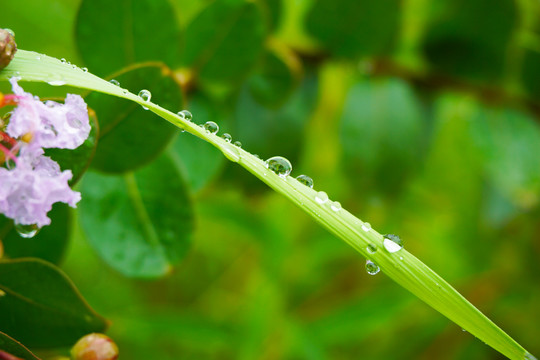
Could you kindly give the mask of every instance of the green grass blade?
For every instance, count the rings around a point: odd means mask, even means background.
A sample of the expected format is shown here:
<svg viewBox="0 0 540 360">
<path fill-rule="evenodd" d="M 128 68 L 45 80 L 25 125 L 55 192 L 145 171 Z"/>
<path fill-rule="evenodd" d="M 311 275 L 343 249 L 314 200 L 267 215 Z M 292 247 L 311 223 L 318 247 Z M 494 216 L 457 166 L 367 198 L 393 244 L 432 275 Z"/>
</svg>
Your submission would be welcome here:
<svg viewBox="0 0 540 360">
<path fill-rule="evenodd" d="M 246 151 L 226 142 L 218 136 L 210 134 L 200 127 L 155 104 L 144 101 L 137 96 L 89 73 L 73 67 L 54 58 L 32 52 L 19 50 L 11 64 L 0 72 L 0 78 L 5 79 L 15 76 L 21 77 L 23 81 L 38 81 L 69 85 L 105 93 L 131 100 L 147 107 L 162 118 L 210 143 L 223 152 L 228 159 L 239 164 L 276 191 L 284 195 L 332 233 L 346 242 L 367 258 L 376 263 L 385 274 L 461 327 L 504 355 L 511 359 L 535 359 L 527 351 L 484 315 L 461 295 L 449 284 L 432 270 L 404 249 L 391 254 L 383 247 L 381 234 L 372 229 L 366 231 L 362 229 L 363 222 L 344 209 L 336 212 L 330 209 L 330 201 L 322 205 L 315 200 L 316 191 L 301 184 L 295 179 L 291 177 L 282 178 L 267 169 L 262 161 Z M 378 250 L 372 254 L 366 250 L 369 245 L 375 246 Z"/>
</svg>

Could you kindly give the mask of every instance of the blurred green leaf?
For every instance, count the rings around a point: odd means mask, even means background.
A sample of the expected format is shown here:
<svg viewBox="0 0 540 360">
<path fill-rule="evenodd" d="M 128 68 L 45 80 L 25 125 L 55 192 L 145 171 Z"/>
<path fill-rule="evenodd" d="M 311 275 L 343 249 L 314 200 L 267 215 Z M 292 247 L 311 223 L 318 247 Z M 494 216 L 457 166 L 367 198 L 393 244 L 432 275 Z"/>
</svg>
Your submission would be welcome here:
<svg viewBox="0 0 540 360">
<path fill-rule="evenodd" d="M 0 332 L 0 349 L 9 353 L 10 354 L 15 356 L 24 360 L 40 360 L 34 354 L 23 345 L 3 332 Z"/>
<path fill-rule="evenodd" d="M 197 192 L 210 182 L 223 167 L 226 160 L 220 151 L 209 144 L 194 136 L 188 133 L 181 133 L 174 142 L 171 149 L 172 159 L 177 162 L 186 178 L 187 183 L 194 192 Z M 220 127 L 219 133 L 228 132 L 226 126 L 229 121 L 228 116 L 223 105 L 217 103 L 200 93 L 195 93 L 189 101 L 189 108 L 192 113 L 195 114 L 193 119 L 196 123 L 203 124 L 209 121 L 216 122 Z"/>
<path fill-rule="evenodd" d="M 400 0 L 343 0 L 339 1 L 331 0 L 316 0 L 308 14 L 306 22 L 308 32 L 324 45 L 335 56 L 353 58 L 368 55 L 378 55 L 390 52 L 398 37 L 401 5 Z"/>
<path fill-rule="evenodd" d="M 283 5 L 281 0 L 263 0 L 259 2 L 261 7 L 269 25 L 269 29 L 273 31 L 279 26 L 281 20 L 282 12 Z"/>
<path fill-rule="evenodd" d="M 277 107 L 287 100 L 298 84 L 301 74 L 301 63 L 295 54 L 291 52 L 282 52 L 267 50 L 264 55 L 263 60 L 256 72 L 248 79 L 249 88 L 253 96 L 260 104 L 270 107 Z"/>
<path fill-rule="evenodd" d="M 22 259 L 0 261 L 0 289 L 2 293 L 0 300 L 0 331 L 7 333 L 16 338 L 31 348 L 48 348 L 72 346 L 81 336 L 93 332 L 103 332 L 107 325 L 106 320 L 94 312 L 86 303 L 72 283 L 61 270 L 42 260 L 26 258 Z"/>
<path fill-rule="evenodd" d="M 91 167 L 104 172 L 117 173 L 131 171 L 150 162 L 160 154 L 177 132 L 177 128 L 170 124 L 161 120 L 151 111 L 146 111 L 136 104 L 125 100 L 95 92 L 86 97 L 88 104 L 96 111 L 100 127 L 99 142 Z M 137 94 L 142 88 L 151 91 L 152 96 L 151 100 L 161 104 L 170 109 L 178 109 L 182 107 L 182 94 L 179 85 L 175 82 L 169 69 L 163 65 L 152 63 L 154 64 L 141 65 L 131 69 L 126 69 L 114 78 L 120 82 L 122 87 L 132 89 Z"/>
<path fill-rule="evenodd" d="M 537 98 L 540 97 L 540 52 L 531 50 L 525 50 L 523 57 L 523 62 L 521 80 L 525 89 L 526 89 L 528 93 Z"/>
<path fill-rule="evenodd" d="M 204 82 L 209 82 L 231 84 L 235 84 L 241 81 L 255 64 L 262 50 L 267 30 L 263 16 L 257 4 L 253 2 L 241 0 L 215 0 L 197 15 L 186 28 L 186 35 L 182 58 L 184 67 L 190 67 L 199 77 Z"/>
<path fill-rule="evenodd" d="M 88 168 L 92 160 L 96 150 L 98 134 L 98 123 L 95 112 L 90 109 L 89 112 L 89 117 L 91 128 L 89 135 L 85 142 L 77 148 L 73 150 L 69 149 L 46 149 L 45 155 L 50 157 L 54 160 L 58 162 L 62 170 L 72 170 L 73 176 L 69 183 L 72 186 L 77 183 L 81 177 Z"/>
<path fill-rule="evenodd" d="M 486 80 L 501 79 L 504 75 L 508 45 L 514 33 L 518 18 L 516 1 L 511 0 L 442 0 L 432 5 L 435 9 L 426 32 L 424 47 L 425 56 L 435 69 L 445 72 L 451 75 Z"/>
<path fill-rule="evenodd" d="M 86 175 L 82 185 L 83 198 L 80 211 L 81 222 L 89 241 L 106 263 L 126 276 L 144 278 L 158 277 L 167 274 L 171 269 L 171 265 L 179 261 L 185 254 L 189 246 L 193 225 L 193 210 L 184 181 L 175 165 L 169 157 L 163 155 L 150 164 L 134 172 L 119 176 L 102 175 L 91 172 Z"/>
<path fill-rule="evenodd" d="M 315 106 L 318 87 L 317 78 L 312 74 L 308 74 L 299 87 L 285 103 L 275 109 L 270 109 L 259 103 L 251 93 L 247 86 L 243 88 L 239 96 L 235 113 L 236 127 L 234 132 L 245 148 L 266 158 L 276 155 L 284 156 L 293 162 L 297 159 L 303 142 L 302 133 Z"/>
<path fill-rule="evenodd" d="M 97 0 L 83 0 L 79 9 L 75 31 L 78 48 L 85 63 L 95 74 L 106 76 L 120 69 L 137 62 L 156 60 L 161 61 L 172 67 L 178 63 L 181 37 L 174 9 L 167 0 L 137 0 L 119 1 Z"/>
<path fill-rule="evenodd" d="M 401 188 L 409 174 L 418 167 L 419 158 L 425 135 L 425 122 L 421 105 L 412 88 L 405 82 L 399 79 L 390 78 L 386 79 L 362 80 L 357 82 L 350 88 L 345 103 L 341 120 L 340 136 L 343 147 L 343 162 L 357 189 L 378 188 L 386 192 L 391 193 Z"/>
<path fill-rule="evenodd" d="M 496 108 L 479 108 L 472 120 L 471 135 L 476 145 L 482 151 L 485 170 L 489 179 L 495 187 L 514 203 L 524 208 L 529 208 L 538 204 L 540 197 L 540 141 L 540 128 L 535 120 L 531 116 L 516 110 Z"/>
<path fill-rule="evenodd" d="M 71 218 L 68 205 L 63 203 L 56 203 L 48 214 L 51 220 L 51 225 L 43 227 L 33 238 L 24 238 L 20 236 L 14 228 L 12 220 L 6 218 L 0 214 L 0 239 L 4 246 L 5 255 L 9 258 L 34 257 L 40 258 L 55 264 L 60 263 L 64 256 L 69 241 L 71 222 Z"/>
</svg>

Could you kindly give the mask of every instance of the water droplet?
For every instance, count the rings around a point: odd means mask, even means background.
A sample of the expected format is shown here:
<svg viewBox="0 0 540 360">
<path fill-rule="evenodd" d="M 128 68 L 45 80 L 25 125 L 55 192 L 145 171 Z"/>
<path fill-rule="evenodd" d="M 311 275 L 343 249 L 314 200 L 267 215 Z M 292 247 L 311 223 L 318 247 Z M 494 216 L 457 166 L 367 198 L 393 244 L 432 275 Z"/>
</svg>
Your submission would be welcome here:
<svg viewBox="0 0 540 360">
<path fill-rule="evenodd" d="M 39 53 L 36 57 L 37 60 L 41 60 L 41 56 Z"/>
<path fill-rule="evenodd" d="M 461 332 L 467 332 L 464 328 L 460 329 L 463 331 Z"/>
<path fill-rule="evenodd" d="M 365 265 L 367 273 L 371 275 L 376 275 L 380 270 L 379 266 L 374 263 L 370 260 L 367 260 Z"/>
<path fill-rule="evenodd" d="M 66 82 L 62 80 L 52 80 L 47 82 L 49 83 L 47 84 L 54 86 L 62 86 L 66 84 Z"/>
<path fill-rule="evenodd" d="M 216 134 L 219 130 L 219 125 L 212 121 L 207 121 L 203 126 L 206 131 L 212 134 Z"/>
<path fill-rule="evenodd" d="M 371 224 L 367 222 L 363 223 L 361 227 L 365 232 L 369 232 L 371 229 Z"/>
<path fill-rule="evenodd" d="M 290 162 L 285 158 L 280 156 L 276 156 L 268 159 L 265 163 L 266 163 L 266 167 L 273 172 L 281 177 L 285 177 L 289 175 L 290 174 L 292 170 L 292 166 Z"/>
<path fill-rule="evenodd" d="M 84 67 L 81 69 L 81 70 L 86 73 L 88 72 L 88 68 Z"/>
<path fill-rule="evenodd" d="M 341 210 L 342 207 L 340 203 L 336 201 L 337 202 L 332 202 L 330 206 L 331 209 L 336 212 L 340 210 Z"/>
<path fill-rule="evenodd" d="M 537 358 L 532 355 L 533 354 L 527 353 L 524 358 L 526 360 L 537 360 Z"/>
<path fill-rule="evenodd" d="M 15 33 L 12 29 L 6 28 L 3 29 L 8 32 L 11 36 L 15 37 Z"/>
<path fill-rule="evenodd" d="M 387 234 L 385 235 L 384 236 L 383 245 L 388 252 L 393 253 L 398 251 L 402 249 L 403 247 L 403 243 L 399 236 L 392 234 Z"/>
<path fill-rule="evenodd" d="M 232 136 L 229 134 L 228 133 L 224 133 L 222 136 L 222 137 L 226 142 L 230 143 L 232 140 Z"/>
<path fill-rule="evenodd" d="M 183 110 L 177 113 L 181 118 L 182 118 L 188 121 L 192 121 L 193 117 L 192 113 L 190 111 L 186 110 Z"/>
<path fill-rule="evenodd" d="M 377 249 L 375 245 L 371 244 L 369 244 L 366 248 L 367 252 L 371 254 L 372 254 L 376 253 Z"/>
<path fill-rule="evenodd" d="M 316 194 L 315 199 L 317 203 L 322 204 L 326 203 L 328 200 L 329 199 L 327 194 L 323 191 L 321 191 Z"/>
<path fill-rule="evenodd" d="M 60 60 L 63 64 L 67 64 L 67 60 L 65 58 L 61 58 L 61 60 Z"/>
<path fill-rule="evenodd" d="M 144 89 L 140 91 L 138 95 L 143 101 L 148 102 L 151 100 L 151 92 L 145 89 Z M 144 106 L 142 106 L 144 110 L 148 110 L 148 108 Z"/>
<path fill-rule="evenodd" d="M 236 141 L 232 144 L 240 148 L 242 147 L 242 143 L 240 141 Z"/>
<path fill-rule="evenodd" d="M 26 238 L 31 238 L 35 236 L 38 232 L 41 229 L 35 224 L 27 225 L 19 224 L 15 224 L 15 229 L 21 237 Z"/>
<path fill-rule="evenodd" d="M 111 79 L 109 82 L 114 85 L 116 86 L 120 86 L 120 82 L 115 79 Z"/>
<path fill-rule="evenodd" d="M 306 175 L 298 175 L 300 176 L 296 177 L 297 180 L 304 185 L 310 188 L 313 188 L 313 182 L 312 178 Z"/>
</svg>

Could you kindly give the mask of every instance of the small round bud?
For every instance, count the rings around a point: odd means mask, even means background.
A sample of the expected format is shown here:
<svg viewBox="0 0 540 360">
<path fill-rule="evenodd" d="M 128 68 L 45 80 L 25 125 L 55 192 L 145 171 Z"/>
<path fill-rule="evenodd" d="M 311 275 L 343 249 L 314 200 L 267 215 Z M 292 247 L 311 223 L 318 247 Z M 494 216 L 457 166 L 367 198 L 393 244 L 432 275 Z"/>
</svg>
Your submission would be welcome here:
<svg viewBox="0 0 540 360">
<path fill-rule="evenodd" d="M 17 49 L 17 46 L 15 42 L 14 35 L 12 31 L 8 29 L 0 29 L 0 71 L 4 68 L 10 63 L 14 56 Z"/>
<path fill-rule="evenodd" d="M 106 335 L 97 333 L 92 333 L 83 337 L 75 344 L 71 350 L 71 355 L 73 360 L 114 360 L 118 358 L 118 353 L 119 353 L 117 345 Z"/>
</svg>

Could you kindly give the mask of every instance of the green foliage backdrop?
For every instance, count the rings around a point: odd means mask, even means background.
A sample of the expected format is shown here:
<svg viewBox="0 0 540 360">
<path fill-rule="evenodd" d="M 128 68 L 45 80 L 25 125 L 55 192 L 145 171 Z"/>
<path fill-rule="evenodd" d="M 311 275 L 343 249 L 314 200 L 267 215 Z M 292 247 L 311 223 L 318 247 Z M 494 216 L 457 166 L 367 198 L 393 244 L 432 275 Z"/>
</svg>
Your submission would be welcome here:
<svg viewBox="0 0 540 360">
<path fill-rule="evenodd" d="M 460 292 L 533 354 L 539 355 L 540 247 L 540 6 L 534 0 L 405 0 L 310 0 L 118 1 L 18 0 L 1 4 L 0 27 L 14 28 L 19 47 L 63 58 L 134 91 L 150 89 L 154 101 L 173 111 L 190 108 L 197 124 L 212 120 L 262 159 L 281 154 L 293 162 L 293 173 L 313 176 L 316 186 L 383 233 L 399 233 L 408 249 L 453 284 Z M 347 245 L 332 237 L 299 210 L 203 142 L 126 101 L 93 93 L 84 95 L 97 117 L 96 135 L 80 157 L 93 160 L 79 187 L 84 197 L 76 213 L 55 207 L 52 225 L 32 239 L 17 239 L 8 222 L 0 218 L 0 234 L 7 258 L 38 257 L 61 265 L 93 308 L 112 322 L 108 332 L 119 344 L 123 359 L 500 359 L 500 355 L 423 304 L 381 274 L 372 277 L 365 272 L 363 259 Z M 43 97 L 64 96 L 67 89 L 23 82 L 24 87 Z M 16 338 L 38 353 L 44 343 L 25 342 L 23 337 Z M 0 331 L 15 337 L 22 330 L 1 327 Z M 2 267 L 39 265 L 18 260 Z M 104 327 L 103 319 L 96 317 L 92 329 Z M 0 91 L 9 92 L 6 83 L 0 83 Z M 1 333 L 0 341 L 12 341 Z"/>
</svg>

